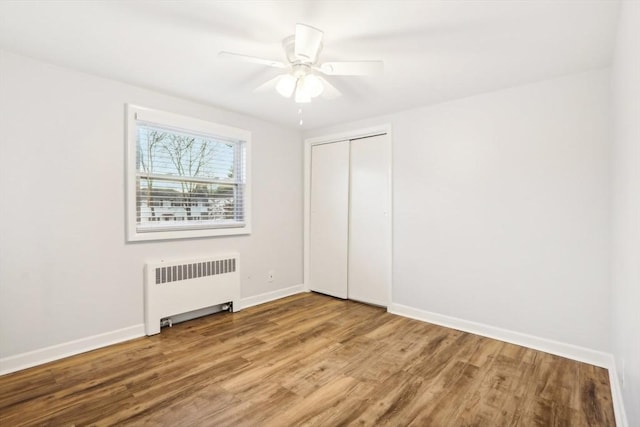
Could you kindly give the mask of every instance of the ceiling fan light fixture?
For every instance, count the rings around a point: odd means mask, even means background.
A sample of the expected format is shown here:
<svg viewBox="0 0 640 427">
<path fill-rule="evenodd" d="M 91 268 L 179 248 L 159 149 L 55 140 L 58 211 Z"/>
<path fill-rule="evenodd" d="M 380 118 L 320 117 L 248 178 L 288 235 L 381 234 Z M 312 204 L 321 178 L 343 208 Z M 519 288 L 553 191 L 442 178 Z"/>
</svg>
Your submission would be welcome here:
<svg viewBox="0 0 640 427">
<path fill-rule="evenodd" d="M 287 74 L 281 77 L 278 81 L 276 85 L 276 91 L 281 95 L 286 98 L 290 98 L 296 89 L 297 80 L 293 75 Z"/>
<path fill-rule="evenodd" d="M 304 84 L 304 78 L 299 78 L 296 86 L 295 93 L 295 103 L 311 103 L 311 97 L 309 92 L 306 88 Z"/>
<path fill-rule="evenodd" d="M 304 77 L 304 88 L 309 94 L 312 99 L 318 96 L 322 93 L 324 89 L 324 85 L 319 77 L 313 74 L 309 74 Z"/>
<path fill-rule="evenodd" d="M 318 96 L 323 92 L 324 88 L 322 81 L 319 77 L 312 74 L 308 74 L 298 77 L 295 89 L 295 99 L 296 103 L 307 103 L 311 102 L 311 99 Z"/>
</svg>

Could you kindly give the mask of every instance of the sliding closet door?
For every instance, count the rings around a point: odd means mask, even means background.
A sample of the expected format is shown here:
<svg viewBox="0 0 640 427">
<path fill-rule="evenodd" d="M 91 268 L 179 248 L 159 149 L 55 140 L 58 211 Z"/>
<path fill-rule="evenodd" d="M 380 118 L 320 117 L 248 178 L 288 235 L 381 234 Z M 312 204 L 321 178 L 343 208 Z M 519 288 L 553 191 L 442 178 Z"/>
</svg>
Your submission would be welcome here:
<svg viewBox="0 0 640 427">
<path fill-rule="evenodd" d="M 351 165 L 349 231 L 348 298 L 381 306 L 388 306 L 389 292 L 391 244 L 390 203 L 390 141 L 388 134 L 351 140 Z"/>
<path fill-rule="evenodd" d="M 319 292 L 342 298 L 347 298 L 348 229 L 349 171 L 349 141 L 331 143 L 311 146 L 311 173 L 309 249 L 310 261 L 309 269 L 310 289 Z"/>
</svg>

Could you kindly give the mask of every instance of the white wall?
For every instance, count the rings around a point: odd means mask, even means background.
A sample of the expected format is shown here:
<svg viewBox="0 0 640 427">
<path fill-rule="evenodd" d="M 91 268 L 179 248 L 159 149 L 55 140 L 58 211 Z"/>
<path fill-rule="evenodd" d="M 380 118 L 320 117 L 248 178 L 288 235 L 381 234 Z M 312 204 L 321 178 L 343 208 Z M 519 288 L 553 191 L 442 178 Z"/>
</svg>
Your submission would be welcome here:
<svg viewBox="0 0 640 427">
<path fill-rule="evenodd" d="M 613 177 L 613 301 L 612 305 L 613 323 L 613 351 L 619 376 L 623 383 L 622 392 L 630 426 L 640 426 L 640 3 L 628 1 L 622 4 L 613 71 L 613 103 L 615 134 L 612 163 Z"/>
<path fill-rule="evenodd" d="M 241 253 L 242 297 L 246 298 L 302 284 L 302 146 L 300 132 L 263 122 L 253 118 L 35 61 L 0 50 L 0 328 L 0 359 L 47 347 L 139 325 L 143 322 L 143 265 L 145 260 L 188 257 L 233 250 Z M 253 233 L 249 236 L 212 238 L 160 242 L 125 244 L 124 215 L 124 135 L 125 102 L 160 109 L 246 129 L 252 132 L 253 166 Z M 268 270 L 275 270 L 275 281 L 267 282 Z"/>
<path fill-rule="evenodd" d="M 609 350 L 610 316 L 610 284 L 609 73 L 606 69 L 579 74 L 325 129 L 305 133 L 305 137 L 319 136 L 391 122 L 393 133 L 393 302 L 417 309 L 596 350 Z"/>
</svg>

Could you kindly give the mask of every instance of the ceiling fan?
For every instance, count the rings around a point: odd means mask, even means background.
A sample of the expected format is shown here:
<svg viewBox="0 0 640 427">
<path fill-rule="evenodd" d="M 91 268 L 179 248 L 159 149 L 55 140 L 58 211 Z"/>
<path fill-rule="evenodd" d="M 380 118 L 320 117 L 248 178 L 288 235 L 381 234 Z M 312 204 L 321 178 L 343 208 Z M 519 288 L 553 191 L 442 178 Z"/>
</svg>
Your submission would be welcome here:
<svg viewBox="0 0 640 427">
<path fill-rule="evenodd" d="M 298 23 L 295 30 L 295 34 L 285 38 L 282 42 L 286 58 L 286 62 L 222 51 L 217 55 L 220 57 L 254 63 L 287 70 L 286 74 L 280 75 L 258 87 L 256 91 L 266 90 L 274 87 L 283 97 L 290 98 L 293 94 L 296 103 L 309 103 L 311 99 L 321 95 L 328 100 L 340 96 L 340 92 L 322 76 L 356 76 L 371 75 L 381 73 L 383 69 L 383 62 L 375 60 L 363 61 L 319 62 L 319 55 L 323 45 L 323 31 L 307 25 Z"/>
</svg>

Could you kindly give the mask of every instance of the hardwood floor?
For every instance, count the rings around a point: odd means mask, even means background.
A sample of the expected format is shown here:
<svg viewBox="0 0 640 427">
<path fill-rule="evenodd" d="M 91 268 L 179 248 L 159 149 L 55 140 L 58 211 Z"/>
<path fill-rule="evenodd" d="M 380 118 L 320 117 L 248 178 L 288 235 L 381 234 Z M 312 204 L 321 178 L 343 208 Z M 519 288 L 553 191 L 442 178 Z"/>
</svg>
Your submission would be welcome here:
<svg viewBox="0 0 640 427">
<path fill-rule="evenodd" d="M 0 377 L 0 426 L 46 425 L 289 426 L 311 425 L 324 426 L 354 425 L 439 426 L 615 426 L 607 370 L 498 341 L 389 314 L 382 309 L 312 293 L 301 294 L 234 313 L 220 313 L 164 329 L 160 335 L 142 338 Z"/>
</svg>

